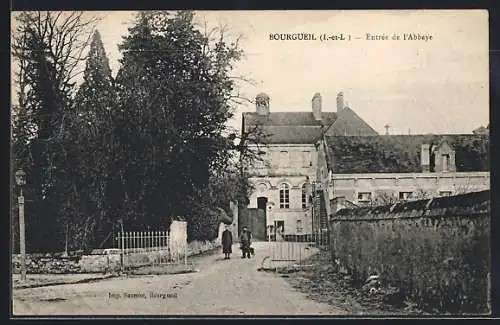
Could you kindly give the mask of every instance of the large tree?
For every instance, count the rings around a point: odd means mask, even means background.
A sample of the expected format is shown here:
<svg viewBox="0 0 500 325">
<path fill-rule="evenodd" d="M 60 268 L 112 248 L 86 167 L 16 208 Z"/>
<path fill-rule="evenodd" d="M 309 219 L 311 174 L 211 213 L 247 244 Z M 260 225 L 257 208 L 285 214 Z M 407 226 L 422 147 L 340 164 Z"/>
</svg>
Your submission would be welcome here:
<svg viewBox="0 0 500 325">
<path fill-rule="evenodd" d="M 76 95 L 74 109 L 70 120 L 71 126 L 66 134 L 67 162 L 74 170 L 71 180 L 72 188 L 67 194 L 71 199 L 73 220 L 68 220 L 67 235 L 71 239 L 70 246 L 88 248 L 102 245 L 103 241 L 110 232 L 115 222 L 109 213 L 106 196 L 108 181 L 108 176 L 111 166 L 112 157 L 115 150 L 113 139 L 113 114 L 116 103 L 116 96 L 111 71 L 101 38 L 100 34 L 97 30 L 93 36 L 88 54 L 82 83 Z"/>
<path fill-rule="evenodd" d="M 23 168 L 27 173 L 26 195 L 27 199 L 26 227 L 29 234 L 27 245 L 29 250 L 53 250 L 60 249 L 64 230 L 59 226 L 68 215 L 65 206 L 68 187 L 67 177 L 71 170 L 66 168 L 65 159 L 64 135 L 67 131 L 68 113 L 72 109 L 74 90 L 74 79 L 78 72 L 79 65 L 84 59 L 83 51 L 86 47 L 91 30 L 96 20 L 92 17 L 86 18 L 84 12 L 23 12 L 15 15 L 16 29 L 13 33 L 12 46 L 14 60 L 16 67 L 17 105 L 13 105 L 14 113 L 13 137 L 12 141 L 13 169 Z"/>
<path fill-rule="evenodd" d="M 195 28 L 193 12 L 183 11 L 173 14 L 162 12 L 143 12 L 138 15 L 136 24 L 132 27 L 120 47 L 123 54 L 122 65 L 116 80 L 118 89 L 120 109 L 120 124 L 117 131 L 122 150 L 118 171 L 125 193 L 120 193 L 123 213 L 132 222 L 135 215 L 151 224 L 160 224 L 169 216 L 182 215 L 190 219 L 196 218 L 206 210 L 205 200 L 201 198 L 209 193 L 210 175 L 227 168 L 236 137 L 227 130 L 226 123 L 232 115 L 231 99 L 234 94 L 234 80 L 230 75 L 233 65 L 241 56 L 237 43 L 228 43 L 223 35 L 214 41 Z"/>
</svg>

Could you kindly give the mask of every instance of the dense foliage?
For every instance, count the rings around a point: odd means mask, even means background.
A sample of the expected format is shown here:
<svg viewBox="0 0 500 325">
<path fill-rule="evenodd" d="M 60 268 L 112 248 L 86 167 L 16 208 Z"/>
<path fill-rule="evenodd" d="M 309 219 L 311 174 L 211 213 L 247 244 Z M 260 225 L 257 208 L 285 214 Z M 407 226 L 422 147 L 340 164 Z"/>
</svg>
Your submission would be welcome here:
<svg viewBox="0 0 500 325">
<path fill-rule="evenodd" d="M 119 45 L 122 55 L 118 74 L 113 78 L 99 32 L 93 30 L 93 18 L 87 20 L 82 13 L 29 12 L 16 16 L 18 28 L 13 46 L 18 68 L 18 104 L 13 110 L 12 146 L 13 151 L 12 174 L 20 167 L 27 172 L 27 183 L 25 187 L 28 251 L 54 251 L 97 248 L 112 245 L 114 230 L 167 229 L 172 217 L 183 216 L 188 220 L 189 239 L 212 239 L 214 224 L 220 221 L 218 206 L 229 212 L 229 201 L 245 202 L 251 189 L 240 163 L 254 158 L 245 141 L 225 124 L 233 115 L 233 101 L 236 85 L 231 73 L 234 65 L 243 55 L 237 41 L 227 41 L 222 29 L 216 39 L 211 38 L 212 33 L 201 33 L 195 26 L 194 13 L 187 11 L 172 13 L 154 11 L 137 13 L 135 22 Z M 74 82 L 74 67 L 86 58 L 83 82 L 77 86 Z"/>
<path fill-rule="evenodd" d="M 73 210 L 75 195 L 68 195 L 75 187 L 67 180 L 72 178 L 75 170 L 68 162 L 68 134 L 73 116 L 75 87 L 73 80 L 78 66 L 84 59 L 82 52 L 87 45 L 85 41 L 90 34 L 89 30 L 96 21 L 92 18 L 86 18 L 83 12 L 23 12 L 16 15 L 16 25 L 12 45 L 13 56 L 16 61 L 17 104 L 13 108 L 12 151 L 12 173 L 21 167 L 27 174 L 28 185 L 24 187 L 26 199 L 26 229 L 29 234 L 27 244 L 28 249 L 54 250 L 61 247 L 67 237 L 67 228 L 74 216 Z"/>
</svg>

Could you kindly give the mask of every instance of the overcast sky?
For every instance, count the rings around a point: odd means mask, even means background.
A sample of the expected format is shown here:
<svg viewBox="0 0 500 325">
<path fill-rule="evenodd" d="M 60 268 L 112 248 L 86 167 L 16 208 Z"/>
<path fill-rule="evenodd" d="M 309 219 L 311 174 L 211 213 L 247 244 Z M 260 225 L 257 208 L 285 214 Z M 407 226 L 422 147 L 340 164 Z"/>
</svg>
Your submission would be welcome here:
<svg viewBox="0 0 500 325">
<path fill-rule="evenodd" d="M 240 62 L 234 74 L 248 77 L 255 81 L 256 85 L 242 84 L 240 90 L 251 99 L 259 92 L 266 92 L 271 98 L 270 111 L 310 111 L 312 95 L 317 92 L 322 94 L 324 111 L 336 111 L 336 94 L 343 90 L 345 99 L 351 108 L 382 135 L 385 131 L 384 124 L 390 124 L 390 134 L 407 134 L 411 128 L 411 134 L 436 133 L 470 133 L 474 129 L 489 122 L 488 11 L 421 11 L 222 11 L 198 12 L 198 18 L 214 25 L 221 23 L 227 24 L 233 35 L 243 34 L 241 45 L 247 57 Z M 105 17 L 98 27 L 114 74 L 118 68 L 120 55 L 118 46 L 134 16 L 134 12 L 117 11 L 113 12 L 99 12 Z M 342 41 L 269 41 L 269 33 L 298 33 L 296 32 L 322 34 L 344 33 L 360 40 Z M 434 37 L 429 41 L 365 41 L 366 33 L 388 35 L 390 39 L 393 34 L 417 33 Z M 233 125 L 239 126 L 241 122 L 241 112 L 254 110 L 253 104 L 239 107 Z"/>
</svg>

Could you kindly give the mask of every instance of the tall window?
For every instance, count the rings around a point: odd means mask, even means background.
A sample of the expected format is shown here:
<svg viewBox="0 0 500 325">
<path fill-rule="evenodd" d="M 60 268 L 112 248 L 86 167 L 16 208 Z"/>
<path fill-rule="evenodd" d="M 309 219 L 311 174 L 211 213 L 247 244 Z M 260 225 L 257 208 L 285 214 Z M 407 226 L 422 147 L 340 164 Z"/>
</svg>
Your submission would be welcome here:
<svg viewBox="0 0 500 325">
<path fill-rule="evenodd" d="M 282 183 L 279 188 L 279 194 L 280 204 L 280 208 L 285 209 L 286 209 L 290 208 L 289 197 L 289 185 L 285 183 Z"/>
<path fill-rule="evenodd" d="M 302 220 L 298 219 L 296 222 L 296 231 L 298 234 L 302 233 L 303 229 Z"/>
<path fill-rule="evenodd" d="M 307 188 L 306 184 L 303 184 L 302 189 L 302 194 L 301 198 L 302 206 L 303 209 L 307 208 L 307 199 L 308 194 L 307 192 Z"/>
<path fill-rule="evenodd" d="M 279 165 L 284 167 L 288 167 L 289 165 L 289 155 L 288 151 L 280 151 L 279 158 Z"/>
<path fill-rule="evenodd" d="M 442 157 L 442 170 L 443 172 L 447 172 L 449 168 L 449 158 L 450 158 L 448 154 L 443 154 Z"/>
<path fill-rule="evenodd" d="M 303 151 L 302 154 L 302 163 L 303 167 L 310 167 L 311 163 L 310 152 L 308 151 Z"/>
</svg>

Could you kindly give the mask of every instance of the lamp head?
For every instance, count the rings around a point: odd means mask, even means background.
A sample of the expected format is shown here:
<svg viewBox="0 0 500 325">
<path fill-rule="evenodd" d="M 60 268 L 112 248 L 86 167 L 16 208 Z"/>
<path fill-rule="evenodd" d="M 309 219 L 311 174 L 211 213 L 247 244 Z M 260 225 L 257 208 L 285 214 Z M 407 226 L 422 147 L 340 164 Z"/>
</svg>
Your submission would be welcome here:
<svg viewBox="0 0 500 325">
<path fill-rule="evenodd" d="M 15 173 L 15 177 L 17 185 L 22 186 L 26 184 L 26 174 L 23 170 L 19 170 Z"/>
</svg>

